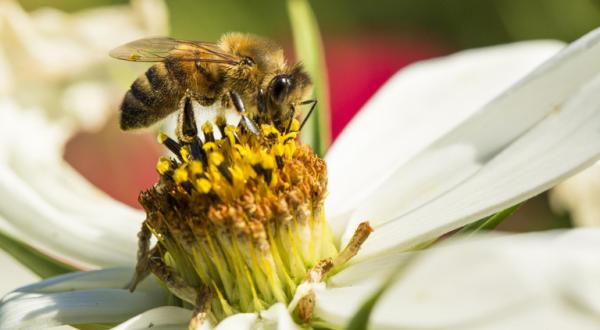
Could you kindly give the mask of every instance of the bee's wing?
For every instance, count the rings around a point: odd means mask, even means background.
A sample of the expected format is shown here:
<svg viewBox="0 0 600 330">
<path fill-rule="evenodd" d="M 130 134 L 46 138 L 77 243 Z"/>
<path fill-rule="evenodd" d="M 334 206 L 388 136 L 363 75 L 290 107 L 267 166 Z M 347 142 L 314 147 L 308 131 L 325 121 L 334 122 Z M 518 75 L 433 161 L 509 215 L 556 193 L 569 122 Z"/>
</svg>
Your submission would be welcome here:
<svg viewBox="0 0 600 330">
<path fill-rule="evenodd" d="M 109 55 L 115 58 L 129 61 L 148 62 L 160 62 L 164 61 L 168 58 L 172 60 L 181 61 L 194 61 L 212 63 L 221 63 L 234 65 L 240 63 L 241 59 L 237 56 L 228 53 L 221 49 L 217 44 L 208 42 L 180 40 L 166 37 L 154 37 L 136 40 L 118 47 L 110 51 Z"/>
</svg>

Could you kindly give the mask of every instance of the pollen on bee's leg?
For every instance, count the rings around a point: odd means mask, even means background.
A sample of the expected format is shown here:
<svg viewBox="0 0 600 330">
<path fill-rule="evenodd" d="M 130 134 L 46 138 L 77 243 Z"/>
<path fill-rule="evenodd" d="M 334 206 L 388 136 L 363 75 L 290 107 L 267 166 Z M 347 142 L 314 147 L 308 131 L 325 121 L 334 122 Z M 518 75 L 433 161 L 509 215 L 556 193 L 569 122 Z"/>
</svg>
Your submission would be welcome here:
<svg viewBox="0 0 600 330">
<path fill-rule="evenodd" d="M 198 136 L 198 131 L 195 119 L 193 106 L 192 103 L 191 98 L 187 97 L 184 100 L 183 109 L 179 112 L 178 117 L 176 132 L 178 138 L 180 142 L 187 144 L 191 143 L 194 138 Z"/>
</svg>

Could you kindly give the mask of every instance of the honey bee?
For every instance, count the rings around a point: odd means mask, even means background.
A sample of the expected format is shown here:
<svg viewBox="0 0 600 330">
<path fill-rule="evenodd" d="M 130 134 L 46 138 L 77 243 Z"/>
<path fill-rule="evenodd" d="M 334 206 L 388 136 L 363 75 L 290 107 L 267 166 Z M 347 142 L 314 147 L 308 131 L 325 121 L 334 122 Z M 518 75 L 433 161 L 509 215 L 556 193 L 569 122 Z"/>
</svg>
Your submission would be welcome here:
<svg viewBox="0 0 600 330">
<path fill-rule="evenodd" d="M 229 33 L 222 36 L 217 43 L 181 40 L 163 37 L 141 39 L 120 46 L 109 52 L 112 57 L 123 60 L 141 62 L 157 62 L 141 76 L 135 80 L 125 95 L 120 108 L 120 127 L 125 130 L 147 127 L 183 107 L 182 100 L 193 99 L 203 106 L 215 106 L 221 110 L 234 107 L 240 112 L 244 112 L 253 122 L 271 124 L 280 129 L 288 129 L 291 122 L 300 106 L 311 104 L 313 110 L 317 100 L 307 100 L 312 91 L 311 80 L 301 64 L 289 65 L 284 57 L 282 49 L 270 40 L 249 34 Z"/>
</svg>

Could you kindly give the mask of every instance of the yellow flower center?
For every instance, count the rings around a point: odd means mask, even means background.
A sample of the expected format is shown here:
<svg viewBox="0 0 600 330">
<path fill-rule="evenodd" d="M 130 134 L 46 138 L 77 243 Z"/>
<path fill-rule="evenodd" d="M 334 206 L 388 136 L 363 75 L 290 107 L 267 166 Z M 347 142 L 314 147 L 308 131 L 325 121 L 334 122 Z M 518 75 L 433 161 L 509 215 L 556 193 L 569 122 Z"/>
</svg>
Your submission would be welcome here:
<svg viewBox="0 0 600 330">
<path fill-rule="evenodd" d="M 211 122 L 202 126 L 203 141 L 196 137 L 178 142 L 161 133 L 158 140 L 175 153 L 176 158 L 161 157 L 156 167 L 160 177 L 159 183 L 141 194 L 139 199 L 147 213 L 146 226 L 158 241 L 153 258 L 160 258 L 168 270 L 182 279 L 184 284 L 192 288 L 206 287 L 212 292 L 209 307 L 208 318 L 217 321 L 235 313 L 260 311 L 277 302 L 290 303 L 298 285 L 307 278 L 307 274 L 319 261 L 335 257 L 338 253 L 323 214 L 323 206 L 327 182 L 325 162 L 317 157 L 309 147 L 296 141 L 298 122 L 294 120 L 288 133 L 281 132 L 272 126 L 263 124 L 258 134 L 253 134 L 242 127 L 219 125 L 220 138 L 216 139 Z M 185 291 L 177 281 L 167 279 L 174 292 Z"/>
</svg>

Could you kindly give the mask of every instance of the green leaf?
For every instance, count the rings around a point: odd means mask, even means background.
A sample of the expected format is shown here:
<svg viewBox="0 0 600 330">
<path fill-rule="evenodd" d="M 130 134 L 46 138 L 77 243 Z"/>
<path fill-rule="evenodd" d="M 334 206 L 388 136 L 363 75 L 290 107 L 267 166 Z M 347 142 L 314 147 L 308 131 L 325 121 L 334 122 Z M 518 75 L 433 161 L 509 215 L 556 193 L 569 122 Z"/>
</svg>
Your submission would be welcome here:
<svg viewBox="0 0 600 330">
<path fill-rule="evenodd" d="M 12 256 L 19 262 L 37 275 L 43 278 L 46 278 L 74 271 L 78 271 L 78 269 L 43 254 L 26 244 L 16 240 L 0 232 L 0 249 L 2 249 Z"/>
<path fill-rule="evenodd" d="M 373 309 L 375 305 L 380 298 L 386 290 L 390 284 L 387 282 L 375 292 L 361 307 L 359 310 L 353 317 L 350 321 L 346 329 L 349 330 L 360 330 L 367 329 L 369 319 Z"/>
<path fill-rule="evenodd" d="M 330 122 L 329 116 L 330 110 L 328 90 L 328 83 L 322 43 L 317 22 L 313 12 L 308 1 L 302 0 L 288 0 L 287 4 L 294 41 L 295 52 L 298 60 L 302 61 L 307 71 L 312 78 L 315 90 L 315 94 L 318 104 L 310 118 L 307 122 L 303 129 L 301 137 L 304 142 L 312 146 L 315 152 L 320 156 L 324 155 L 331 141 Z"/>
<path fill-rule="evenodd" d="M 523 202 L 482 219 L 474 222 L 465 226 L 459 230 L 454 233 L 448 235 L 444 235 L 418 244 L 409 249 L 409 251 L 415 251 L 427 249 L 427 248 L 450 235 L 454 236 L 455 235 L 464 235 L 468 236 L 476 233 L 480 231 L 491 230 L 497 227 L 500 223 L 506 219 L 516 211 L 524 202 Z"/>
<path fill-rule="evenodd" d="M 458 235 L 471 235 L 480 231 L 485 230 L 491 230 L 495 228 L 503 221 L 515 212 L 523 203 L 521 203 L 514 206 L 510 207 L 495 214 L 485 218 L 477 221 L 465 226 L 456 233 Z"/>
<path fill-rule="evenodd" d="M 345 329 L 350 330 L 365 330 L 367 329 L 370 316 L 375 306 L 379 300 L 391 285 L 395 283 L 397 279 L 403 275 L 409 267 L 415 260 L 418 254 L 416 253 L 409 256 L 403 263 L 399 265 L 377 290 L 366 300 L 349 322 Z"/>
</svg>

